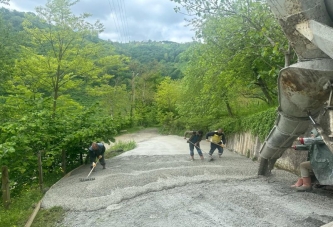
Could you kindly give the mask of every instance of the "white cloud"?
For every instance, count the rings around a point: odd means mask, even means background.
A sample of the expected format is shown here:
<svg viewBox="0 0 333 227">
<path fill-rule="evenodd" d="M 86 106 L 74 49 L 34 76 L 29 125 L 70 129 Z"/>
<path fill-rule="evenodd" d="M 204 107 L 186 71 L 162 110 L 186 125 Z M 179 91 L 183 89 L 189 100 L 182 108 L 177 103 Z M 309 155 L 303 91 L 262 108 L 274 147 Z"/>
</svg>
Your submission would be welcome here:
<svg viewBox="0 0 333 227">
<path fill-rule="evenodd" d="M 149 40 L 158 41 L 166 40 L 178 42 L 190 42 L 195 33 L 189 29 L 191 28 L 185 26 L 184 17 L 182 14 L 178 14 L 174 12 L 175 3 L 168 0 L 82 0 L 72 7 L 73 12 L 77 14 L 88 13 L 92 14 L 90 21 L 91 22 L 98 20 L 104 24 L 106 30 L 99 36 L 104 39 L 109 39 L 113 41 L 127 42 L 128 41 L 145 41 Z M 10 8 L 18 11 L 35 12 L 35 7 L 45 5 L 48 0 L 10 0 Z"/>
</svg>

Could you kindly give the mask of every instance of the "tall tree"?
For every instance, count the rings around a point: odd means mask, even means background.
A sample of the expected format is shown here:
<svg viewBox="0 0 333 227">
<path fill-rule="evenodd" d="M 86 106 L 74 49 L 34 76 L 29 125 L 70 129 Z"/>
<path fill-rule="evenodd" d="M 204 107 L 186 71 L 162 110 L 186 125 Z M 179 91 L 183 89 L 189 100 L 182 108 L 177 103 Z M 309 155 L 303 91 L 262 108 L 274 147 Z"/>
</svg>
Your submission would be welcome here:
<svg viewBox="0 0 333 227">
<path fill-rule="evenodd" d="M 25 48 L 26 52 L 26 56 L 29 60 L 26 65 L 22 59 L 22 63 L 26 68 L 38 66 L 38 73 L 33 73 L 46 88 L 51 88 L 53 99 L 53 112 L 56 113 L 58 99 L 61 94 L 61 89 L 69 89 L 78 85 L 73 83 L 76 76 L 91 76 L 98 73 L 97 69 L 94 66 L 94 62 L 90 59 L 96 59 L 99 51 L 99 45 L 88 41 L 89 37 L 97 36 L 103 29 L 103 25 L 97 21 L 94 25 L 85 20 L 91 15 L 85 13 L 81 15 L 77 16 L 72 13 L 70 7 L 77 3 L 79 0 L 49 0 L 44 7 L 37 7 L 36 10 L 39 21 L 37 22 L 32 16 L 28 15 L 23 25 L 26 32 L 32 39 L 33 47 L 29 47 Z M 22 73 L 28 74 L 29 71 L 22 71 Z M 33 61 L 37 64 L 32 65 Z"/>
<path fill-rule="evenodd" d="M 216 74 L 224 78 L 224 84 L 228 84 L 236 78 L 242 83 L 232 83 L 245 88 L 242 94 L 249 98 L 254 98 L 263 100 L 270 105 L 275 105 L 277 96 L 276 87 L 276 79 L 280 68 L 284 67 L 284 54 L 289 56 L 290 52 L 287 41 L 265 2 L 261 0 L 223 0 L 219 1 L 211 0 L 198 0 L 194 1 L 182 0 L 173 0 L 183 6 L 190 14 L 196 16 L 189 22 L 196 27 L 196 37 L 204 43 L 207 51 L 206 62 L 216 69 Z M 229 86 L 226 88 L 233 88 Z"/>
<path fill-rule="evenodd" d="M 62 157 L 62 168 L 66 173 L 66 163 L 68 144 L 74 138 L 67 136 L 70 130 L 74 130 L 81 131 L 81 128 L 69 127 L 67 122 L 61 122 L 71 118 L 70 115 L 82 108 L 78 103 L 74 102 L 70 96 L 70 92 L 75 89 L 84 88 L 84 83 L 95 81 L 103 81 L 104 78 L 110 76 L 103 74 L 103 67 L 96 67 L 102 47 L 101 43 L 92 42 L 90 39 L 97 36 L 103 29 L 103 25 L 97 21 L 94 25 L 85 20 L 91 15 L 85 13 L 81 15 L 77 16 L 72 13 L 70 8 L 78 2 L 77 0 L 48 0 L 45 6 L 36 8 L 37 16 L 29 14 L 23 23 L 24 30 L 30 39 L 26 46 L 22 46 L 23 57 L 17 61 L 16 68 L 16 75 L 14 79 L 17 90 L 23 92 L 29 97 L 34 100 L 43 97 L 51 97 L 52 103 L 52 116 L 53 128 L 57 128 L 55 139 L 53 139 L 53 144 L 61 144 L 54 150 L 49 152 L 54 157 L 55 155 Z M 39 144 L 46 146 L 45 140 Z M 89 135 L 98 135 L 97 130 L 96 133 L 90 133 Z M 109 133 L 105 131 L 105 136 Z"/>
<path fill-rule="evenodd" d="M 7 22 L 3 20 L 1 12 L 0 15 L 0 96 L 8 93 L 11 86 L 8 82 L 12 73 L 14 67 L 15 59 L 18 57 L 19 51 L 18 49 L 19 41 L 18 42 L 20 36 L 19 34 L 15 34 L 11 26 L 6 23 Z"/>
<path fill-rule="evenodd" d="M 171 126 L 173 121 L 177 118 L 179 117 L 177 111 L 177 101 L 178 101 L 181 94 L 180 89 L 180 82 L 175 80 L 171 80 L 170 76 L 163 79 L 164 80 L 159 83 L 157 93 L 156 91 L 155 97 L 155 101 L 157 105 L 158 109 L 158 115 L 157 113 L 159 123 L 164 126 L 169 127 Z"/>
</svg>

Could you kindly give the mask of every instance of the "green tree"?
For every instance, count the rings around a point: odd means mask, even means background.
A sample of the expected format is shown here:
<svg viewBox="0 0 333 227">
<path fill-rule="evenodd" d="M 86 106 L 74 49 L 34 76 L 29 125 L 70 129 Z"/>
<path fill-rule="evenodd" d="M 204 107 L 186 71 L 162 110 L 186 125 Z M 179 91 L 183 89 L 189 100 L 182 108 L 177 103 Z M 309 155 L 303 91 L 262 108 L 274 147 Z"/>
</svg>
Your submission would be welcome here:
<svg viewBox="0 0 333 227">
<path fill-rule="evenodd" d="M 97 97 L 101 101 L 101 105 L 105 107 L 104 110 L 106 114 L 111 116 L 115 118 L 120 118 L 118 117 L 124 118 L 129 117 L 130 110 L 131 108 L 130 103 L 131 105 L 130 95 L 129 95 L 125 84 L 123 84 L 119 86 L 101 85 L 100 87 L 96 87 L 88 88 L 88 94 L 92 96 L 93 97 Z"/>
<path fill-rule="evenodd" d="M 234 78 L 238 78 L 241 83 L 234 83 L 245 88 L 242 94 L 247 97 L 263 100 L 270 105 L 275 105 L 277 96 L 276 85 L 276 81 L 279 70 L 284 66 L 284 56 L 290 55 L 290 49 L 287 41 L 265 2 L 260 0 L 237 1 L 207 1 L 203 0 L 193 1 L 180 1 L 175 1 L 182 5 L 191 14 L 196 16 L 191 22 L 197 29 L 196 37 L 204 42 L 208 53 L 206 57 L 208 63 L 216 68 L 216 74 L 226 78 L 223 84 L 230 85 Z"/>
<path fill-rule="evenodd" d="M 179 81 L 173 80 L 172 81 L 170 77 L 165 77 L 164 80 L 159 83 L 155 97 L 155 101 L 158 108 L 158 120 L 161 125 L 165 126 L 172 125 L 172 122 L 179 117 L 178 114 L 177 107 L 177 103 L 181 94 L 180 90 L 180 85 Z"/>
<path fill-rule="evenodd" d="M 17 188 L 21 188 L 25 184 L 30 184 L 29 179 L 33 178 L 36 173 L 36 153 L 44 150 L 43 164 L 50 173 L 59 171 L 66 173 L 68 163 L 72 167 L 77 165 L 79 156 L 91 141 L 109 141 L 121 125 L 116 123 L 111 116 L 105 113 L 100 105 L 96 104 L 87 108 L 72 98 L 73 91 L 84 90 L 88 86 L 97 86 L 103 83 L 107 84 L 112 77 L 106 71 L 106 65 L 117 65 L 117 58 L 105 57 L 107 53 L 101 51 L 101 43 L 95 43 L 90 40 L 92 36 L 97 36 L 103 26 L 99 23 L 92 25 L 84 20 L 90 15 L 84 14 L 77 17 L 71 13 L 69 8 L 78 1 L 54 0 L 47 3 L 45 7 L 37 8 L 37 17 L 29 14 L 23 24 L 27 39 L 21 47 L 22 52 L 16 62 L 13 75 L 5 82 L 9 85 L 7 90 L 17 95 L 5 97 L 0 109 L 5 122 L 0 128 L 0 164 L 8 164 L 11 171 L 11 177 Z M 102 58 L 99 53 L 103 53 Z"/>
<path fill-rule="evenodd" d="M 14 32 L 11 26 L 7 24 L 5 20 L 3 20 L 2 15 L 2 13 L 0 13 L 0 96 L 3 95 L 8 94 L 10 85 L 8 82 L 13 72 L 14 65 L 15 61 L 15 58 L 19 56 L 19 51 L 17 47 L 19 45 L 19 41 L 18 41 L 20 36 Z"/>
<path fill-rule="evenodd" d="M 91 36 L 97 36 L 99 32 L 103 31 L 103 25 L 97 21 L 94 25 L 85 21 L 91 15 L 85 14 L 76 17 L 69 8 L 79 1 L 61 0 L 48 0 L 46 7 L 36 7 L 37 17 L 42 23 L 36 24 L 31 16 L 28 16 L 23 25 L 26 32 L 32 39 L 33 48 L 25 48 L 26 52 L 26 57 L 31 56 L 28 61 L 22 60 L 22 64 L 27 68 L 31 67 L 34 68 L 37 63 L 39 73 L 33 75 L 41 78 L 40 80 L 46 88 L 52 88 L 53 104 L 53 111 L 55 115 L 57 107 L 57 101 L 61 93 L 61 89 L 65 90 L 79 85 L 74 83 L 74 78 L 78 76 L 91 76 L 99 72 L 94 66 L 94 62 L 91 59 L 97 58 L 99 50 L 99 45 L 90 42 L 86 39 Z M 23 73 L 28 74 L 28 72 L 21 70 Z M 35 55 L 35 49 L 39 50 Z M 36 64 L 32 64 L 35 60 Z"/>
</svg>

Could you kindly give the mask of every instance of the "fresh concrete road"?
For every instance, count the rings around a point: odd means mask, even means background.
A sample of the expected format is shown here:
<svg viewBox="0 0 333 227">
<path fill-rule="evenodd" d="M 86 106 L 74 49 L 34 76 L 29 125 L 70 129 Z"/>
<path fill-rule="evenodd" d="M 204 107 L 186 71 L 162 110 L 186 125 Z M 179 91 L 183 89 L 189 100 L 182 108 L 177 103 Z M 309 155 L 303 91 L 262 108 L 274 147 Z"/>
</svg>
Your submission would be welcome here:
<svg viewBox="0 0 333 227">
<path fill-rule="evenodd" d="M 135 140 L 138 146 L 133 150 L 106 161 L 107 169 L 103 170 L 99 164 L 91 176 L 96 180 L 80 182 L 79 178 L 85 178 L 89 172 L 89 165 L 84 166 L 72 172 L 70 176 L 64 178 L 54 185 L 46 194 L 42 202 L 42 207 L 49 208 L 56 206 L 62 206 L 67 210 L 65 220 L 58 226 L 103 227 L 115 226 L 124 227 L 158 226 L 162 227 L 223 226 L 297 226 L 301 227 L 310 226 L 317 227 L 333 221 L 333 195 L 327 192 L 318 191 L 310 193 L 299 193 L 293 191 L 290 186 L 298 177 L 283 170 L 274 170 L 270 178 L 257 177 L 258 163 L 232 152 L 225 150 L 221 159 L 217 158 L 217 151 L 214 152 L 215 160 L 211 162 L 199 160 L 199 156 L 195 154 L 196 161 L 190 161 L 188 145 L 182 137 L 169 135 L 160 135 L 152 129 L 133 134 L 122 135 L 116 140 Z M 202 141 L 201 146 L 207 159 L 209 147 L 209 142 Z"/>
</svg>

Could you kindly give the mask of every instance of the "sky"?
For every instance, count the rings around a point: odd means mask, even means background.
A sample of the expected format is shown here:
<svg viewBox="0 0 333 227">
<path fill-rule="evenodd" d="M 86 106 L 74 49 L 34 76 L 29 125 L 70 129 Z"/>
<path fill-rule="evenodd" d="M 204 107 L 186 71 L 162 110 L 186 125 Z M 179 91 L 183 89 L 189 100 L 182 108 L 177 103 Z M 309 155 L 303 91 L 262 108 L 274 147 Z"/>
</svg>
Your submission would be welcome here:
<svg viewBox="0 0 333 227">
<path fill-rule="evenodd" d="M 84 13 L 89 13 L 91 16 L 88 21 L 93 24 L 98 19 L 105 27 L 104 32 L 100 34 L 100 38 L 102 39 L 120 42 L 139 41 L 172 41 L 180 43 L 191 42 L 194 36 L 194 32 L 185 20 L 186 16 L 180 13 L 176 13 L 174 9 L 177 5 L 169 0 L 81 0 L 71 8 L 74 13 L 78 15 Z M 36 6 L 45 6 L 47 0 L 10 0 L 10 6 L 0 5 L 1 6 L 22 12 L 35 12 Z"/>
</svg>

